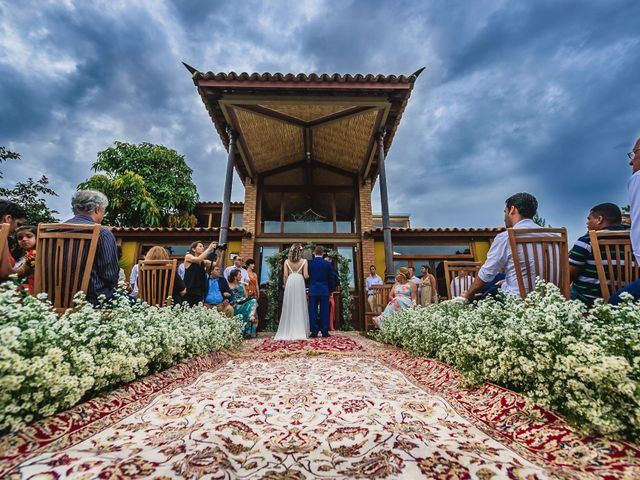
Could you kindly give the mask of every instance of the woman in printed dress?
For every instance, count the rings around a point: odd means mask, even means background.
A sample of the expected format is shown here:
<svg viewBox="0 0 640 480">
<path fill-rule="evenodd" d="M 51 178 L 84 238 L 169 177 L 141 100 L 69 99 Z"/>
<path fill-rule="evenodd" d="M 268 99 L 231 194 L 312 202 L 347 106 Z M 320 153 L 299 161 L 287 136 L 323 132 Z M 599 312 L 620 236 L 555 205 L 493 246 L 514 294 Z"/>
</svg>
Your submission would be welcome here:
<svg viewBox="0 0 640 480">
<path fill-rule="evenodd" d="M 396 276 L 396 280 L 390 293 L 390 301 L 380 316 L 374 317 L 374 321 L 380 329 L 385 319 L 397 312 L 416 304 L 417 292 L 417 285 L 413 282 L 409 280 L 409 269 L 402 267 L 397 270 Z"/>
<path fill-rule="evenodd" d="M 234 309 L 234 315 L 241 315 L 244 323 L 243 335 L 245 338 L 257 336 L 257 300 L 248 296 L 246 289 L 240 282 L 241 271 L 237 270 L 232 270 L 229 275 L 227 280 L 231 291 L 231 295 L 230 302 Z"/>
</svg>

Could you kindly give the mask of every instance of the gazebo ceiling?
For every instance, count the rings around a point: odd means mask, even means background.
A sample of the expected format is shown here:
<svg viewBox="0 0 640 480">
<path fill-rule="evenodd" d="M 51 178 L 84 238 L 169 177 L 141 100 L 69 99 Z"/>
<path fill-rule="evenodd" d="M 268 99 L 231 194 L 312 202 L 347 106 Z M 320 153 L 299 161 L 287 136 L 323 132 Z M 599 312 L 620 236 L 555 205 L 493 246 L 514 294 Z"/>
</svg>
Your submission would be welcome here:
<svg viewBox="0 0 640 480">
<path fill-rule="evenodd" d="M 237 132 L 237 155 L 234 163 L 241 177 L 255 177 L 288 165 L 320 163 L 363 178 L 377 176 L 377 151 L 375 139 L 378 132 L 383 129 L 387 132 L 385 139 L 385 152 L 389 148 L 414 83 L 421 70 L 410 76 L 294 75 L 202 73 L 187 65 L 204 103 L 224 144 L 228 147 L 229 138 L 227 132 L 229 128 Z"/>
</svg>

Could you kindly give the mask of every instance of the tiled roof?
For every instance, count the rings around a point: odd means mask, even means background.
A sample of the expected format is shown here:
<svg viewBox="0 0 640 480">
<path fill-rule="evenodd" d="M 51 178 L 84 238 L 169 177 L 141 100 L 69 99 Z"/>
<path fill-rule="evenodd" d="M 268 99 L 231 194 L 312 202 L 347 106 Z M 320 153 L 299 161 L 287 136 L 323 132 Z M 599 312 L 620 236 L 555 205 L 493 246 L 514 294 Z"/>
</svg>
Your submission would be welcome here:
<svg viewBox="0 0 640 480">
<path fill-rule="evenodd" d="M 473 228 L 458 228 L 454 227 L 436 228 L 423 228 L 401 227 L 392 227 L 391 232 L 412 233 L 434 233 L 438 232 L 445 233 L 500 233 L 506 229 L 503 227 Z M 383 228 L 379 227 L 369 231 L 375 233 L 383 233 Z"/>
<path fill-rule="evenodd" d="M 201 201 L 196 204 L 196 208 L 200 206 L 222 206 L 223 202 L 221 201 Z M 229 203 L 232 206 L 244 206 L 244 202 L 238 201 L 233 201 Z"/>
<path fill-rule="evenodd" d="M 160 232 L 164 233 L 173 232 L 188 232 L 192 233 L 199 232 L 219 232 L 219 227 L 192 227 L 188 228 L 168 227 L 113 227 L 110 229 L 114 232 Z M 228 232 L 244 232 L 244 228 L 234 227 L 230 227 Z"/>
<path fill-rule="evenodd" d="M 244 72 L 240 73 L 232 72 L 200 72 L 193 69 L 192 74 L 194 80 L 236 81 L 287 82 L 326 82 L 349 83 L 413 83 L 422 71 L 423 69 L 418 70 L 413 74 L 408 76 L 402 75 L 398 76 L 394 75 L 370 74 L 365 75 L 359 74 L 354 75 L 348 74 L 318 74 L 314 73 L 310 74 L 298 73 L 300 74 L 264 73 L 250 73 Z"/>
</svg>

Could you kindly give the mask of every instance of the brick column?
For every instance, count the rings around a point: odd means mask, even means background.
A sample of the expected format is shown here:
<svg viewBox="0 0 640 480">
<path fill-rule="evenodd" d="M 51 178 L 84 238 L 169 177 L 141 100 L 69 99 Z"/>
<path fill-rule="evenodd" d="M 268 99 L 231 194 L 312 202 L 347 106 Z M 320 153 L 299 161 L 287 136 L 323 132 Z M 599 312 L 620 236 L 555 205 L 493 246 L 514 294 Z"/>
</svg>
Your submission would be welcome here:
<svg viewBox="0 0 640 480">
<path fill-rule="evenodd" d="M 372 215 L 371 198 L 372 191 L 370 179 L 367 179 L 364 184 L 361 184 L 359 188 L 359 197 L 360 203 L 359 208 L 361 233 L 363 233 L 372 229 L 373 227 Z M 361 234 L 361 245 L 363 272 L 365 276 L 369 274 L 369 265 L 375 265 L 375 251 L 373 238 L 365 238 Z"/>
<path fill-rule="evenodd" d="M 241 254 L 244 259 L 251 258 L 254 256 L 256 225 L 257 185 L 248 178 L 244 184 L 245 194 L 243 216 L 243 227 L 245 231 L 251 234 L 251 238 L 247 238 L 243 237 L 241 245 Z"/>
</svg>

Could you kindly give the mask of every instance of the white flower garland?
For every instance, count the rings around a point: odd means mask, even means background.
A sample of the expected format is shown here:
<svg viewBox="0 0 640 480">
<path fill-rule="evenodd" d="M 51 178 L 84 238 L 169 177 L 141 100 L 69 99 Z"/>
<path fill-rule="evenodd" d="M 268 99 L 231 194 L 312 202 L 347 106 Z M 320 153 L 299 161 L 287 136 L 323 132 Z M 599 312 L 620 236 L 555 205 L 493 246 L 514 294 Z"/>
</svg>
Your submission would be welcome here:
<svg viewBox="0 0 640 480">
<path fill-rule="evenodd" d="M 457 303 L 449 303 L 413 308 L 401 311 L 386 319 L 380 331 L 375 335 L 379 340 L 400 346 L 414 354 L 438 359 L 455 367 L 462 372 L 464 380 L 470 385 L 485 381 L 492 382 L 522 393 L 529 401 L 563 414 L 573 424 L 583 430 L 636 440 L 640 437 L 640 305 L 628 301 L 617 307 L 606 305 L 600 301 L 589 311 L 579 301 L 566 301 L 555 286 L 541 282 L 525 301 L 509 295 L 498 301 L 489 299 L 477 302 L 471 306 Z"/>
<path fill-rule="evenodd" d="M 15 431 L 41 417 L 45 417 L 69 408 L 97 393 L 161 370 L 193 356 L 235 347 L 242 341 L 242 323 L 238 317 L 230 319 L 211 309 L 182 306 L 159 308 L 141 304 L 131 305 L 127 300 L 121 300 L 107 310 L 95 309 L 81 300 L 79 307 L 58 317 L 44 297 L 21 296 L 10 281 L 0 286 L 0 431 Z"/>
</svg>

